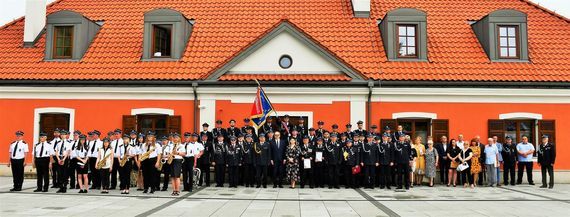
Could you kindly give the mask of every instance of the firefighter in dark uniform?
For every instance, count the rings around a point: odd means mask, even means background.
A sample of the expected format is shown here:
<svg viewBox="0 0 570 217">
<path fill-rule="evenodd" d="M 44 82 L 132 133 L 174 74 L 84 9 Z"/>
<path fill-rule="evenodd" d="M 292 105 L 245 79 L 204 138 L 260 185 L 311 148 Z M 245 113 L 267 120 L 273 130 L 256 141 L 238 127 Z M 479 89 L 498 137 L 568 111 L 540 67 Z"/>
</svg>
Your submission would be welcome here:
<svg viewBox="0 0 570 217">
<path fill-rule="evenodd" d="M 354 169 L 352 168 L 359 166 L 360 160 L 360 154 L 358 148 L 354 147 L 353 145 L 353 141 L 351 140 L 347 140 L 343 148 L 342 149 L 342 155 L 344 166 L 345 186 L 347 189 L 350 188 L 356 188 L 356 180 L 357 174 L 353 174 L 352 170 Z"/>
<path fill-rule="evenodd" d="M 47 141 L 47 134 L 42 132 L 40 135 L 40 140 L 33 148 L 33 159 L 32 163 L 33 167 L 37 169 L 37 189 L 33 192 L 47 192 L 49 187 L 49 171 L 52 167 L 52 157 L 54 153 L 53 145 Z"/>
<path fill-rule="evenodd" d="M 374 143 L 374 139 L 375 135 L 373 134 L 367 134 L 367 141 L 363 144 L 361 152 L 361 166 L 363 166 L 364 174 L 364 182 L 365 188 L 372 189 L 374 188 L 376 175 L 376 168 L 379 164 L 378 159 L 379 155 L 378 148 L 377 144 Z"/>
<path fill-rule="evenodd" d="M 230 135 L 230 142 L 227 146 L 226 159 L 226 166 L 228 167 L 229 187 L 232 188 L 237 188 L 239 177 L 239 167 L 241 167 L 242 163 L 242 148 L 237 144 L 236 137 Z"/>
<path fill-rule="evenodd" d="M 403 129 L 403 126 L 402 125 L 398 125 L 397 127 L 397 131 L 395 132 L 394 133 L 394 137 L 393 135 L 392 141 L 396 142 L 397 141 L 398 141 L 400 136 L 403 135 L 405 136 L 406 134 Z"/>
<path fill-rule="evenodd" d="M 233 136 L 237 138 L 241 133 L 241 130 L 235 126 L 236 122 L 234 119 L 232 119 L 229 121 L 230 127 L 228 127 L 226 131 L 227 131 L 227 136 L 229 137 Z"/>
<path fill-rule="evenodd" d="M 379 180 L 380 188 L 383 189 L 385 188 L 390 189 L 392 173 L 391 168 L 393 165 L 393 149 L 392 144 L 389 142 L 391 134 L 384 133 L 382 137 L 382 142 L 378 144 L 379 160 Z"/>
<path fill-rule="evenodd" d="M 347 139 L 352 140 L 354 144 L 355 139 L 354 137 L 355 133 L 352 130 L 352 124 L 349 123 L 345 125 L 346 127 L 346 131 L 343 133 L 347 135 Z"/>
<path fill-rule="evenodd" d="M 554 185 L 554 178 L 553 167 L 555 162 L 556 154 L 555 148 L 554 144 L 549 142 L 549 138 L 547 134 L 542 136 L 542 141 L 538 149 L 538 163 L 541 168 L 542 180 L 542 184 L 540 188 L 547 188 L 547 172 L 549 177 L 548 188 L 552 189 Z"/>
<path fill-rule="evenodd" d="M 412 153 L 411 145 L 405 141 L 406 134 L 400 134 L 399 139 L 394 145 L 394 162 L 396 165 L 398 173 L 397 174 L 397 189 L 401 189 L 404 184 L 406 189 L 409 189 L 410 183 L 409 177 L 410 169 L 410 165 L 413 158 Z"/>
<path fill-rule="evenodd" d="M 254 141 L 257 141 L 257 135 L 253 126 L 251 126 L 251 122 L 249 118 L 244 118 L 244 125 L 241 129 L 242 134 L 247 135 L 247 134 L 251 134 Z"/>
<path fill-rule="evenodd" d="M 331 139 L 330 143 L 326 145 L 326 149 L 325 158 L 327 165 L 328 172 L 329 178 L 329 189 L 333 188 L 339 189 L 339 184 L 340 168 L 342 163 L 341 146 L 337 139 L 337 134 L 331 134 Z"/>
<path fill-rule="evenodd" d="M 305 126 L 304 119 L 302 118 L 298 120 L 298 124 L 292 127 L 293 130 L 297 130 L 301 138 L 302 138 L 306 135 L 308 135 L 307 127 Z"/>
<path fill-rule="evenodd" d="M 316 130 L 316 134 L 317 138 L 319 137 L 324 138 L 324 133 L 327 131 L 323 128 L 324 126 L 324 122 L 322 121 L 318 121 L 318 128 Z"/>
<path fill-rule="evenodd" d="M 325 156 L 324 155 L 326 150 L 326 146 L 324 145 L 323 138 L 319 136 L 316 140 L 315 148 L 314 153 L 315 153 L 313 169 L 313 175 L 316 188 L 317 187 L 322 188 L 324 187 L 325 179 L 325 167 L 326 165 L 324 161 Z"/>
<path fill-rule="evenodd" d="M 291 135 L 287 141 L 290 141 L 291 139 L 295 139 L 297 145 L 302 143 L 303 136 L 299 133 L 300 132 L 296 130 L 298 129 L 293 128 L 291 132 Z"/>
<path fill-rule="evenodd" d="M 213 144 L 212 149 L 212 165 L 214 166 L 215 174 L 216 187 L 223 187 L 224 183 L 225 173 L 226 164 L 225 157 L 227 150 L 227 146 L 224 142 L 224 136 L 222 133 L 218 134 L 217 135 L 217 141 Z"/>
<path fill-rule="evenodd" d="M 271 117 L 267 117 L 265 124 L 264 123 L 260 129 L 259 127 L 259 133 L 263 133 L 267 136 L 269 132 L 274 131 L 273 120 L 273 118 Z"/>
<path fill-rule="evenodd" d="M 209 131 L 209 124 L 207 123 L 203 123 L 202 125 L 203 129 L 200 133 L 200 137 L 201 139 L 203 135 L 207 135 L 208 137 L 207 136 L 207 141 L 212 142 L 213 142 L 214 138 L 213 132 Z"/>
<path fill-rule="evenodd" d="M 10 156 L 10 160 L 7 167 L 11 167 L 12 174 L 13 178 L 13 188 L 9 191 L 21 191 L 24 179 L 25 158 L 28 152 L 29 152 L 28 145 L 23 139 L 24 132 L 22 131 L 15 132 L 16 140 L 11 143 L 9 148 Z"/>
<path fill-rule="evenodd" d="M 212 156 L 212 141 L 208 139 L 210 135 L 209 135 L 205 133 L 201 133 L 201 138 L 200 143 L 203 144 L 204 148 L 203 153 L 199 159 L 198 158 L 199 163 L 199 167 L 202 174 L 201 174 L 199 182 L 199 186 L 202 186 L 204 181 L 207 187 L 211 186 L 210 185 L 210 164 Z"/>
<path fill-rule="evenodd" d="M 340 136 L 340 140 L 339 142 L 343 148 L 345 146 L 347 141 L 348 141 L 348 137 L 346 133 L 341 133 Z"/>
<path fill-rule="evenodd" d="M 259 137 L 259 142 L 254 142 L 253 149 L 254 157 L 254 161 L 256 168 L 256 181 L 257 183 L 256 188 L 260 188 L 263 183 L 263 188 L 267 188 L 267 183 L 268 167 L 271 161 L 271 149 L 269 144 L 266 140 L 265 134 L 260 132 Z"/>
<path fill-rule="evenodd" d="M 309 142 L 314 145 L 316 144 L 316 140 L 317 138 L 316 133 L 314 128 L 310 128 L 307 135 L 309 139 Z"/>
<path fill-rule="evenodd" d="M 337 124 L 333 124 L 332 127 L 332 131 L 329 133 L 334 134 L 332 133 L 337 134 L 338 137 L 340 134 L 339 130 L 338 132 L 338 128 L 339 128 Z"/>
<path fill-rule="evenodd" d="M 248 134 L 244 137 L 246 137 L 245 141 L 242 145 L 242 157 L 243 177 L 243 181 L 245 185 L 245 187 L 254 187 L 255 168 L 254 167 L 254 154 L 253 147 L 254 143 L 253 136 L 252 134 Z"/>
<path fill-rule="evenodd" d="M 300 167 L 301 179 L 301 183 L 300 184 L 302 189 L 308 183 L 310 188 L 314 188 L 313 169 L 314 165 L 313 160 L 314 162 L 314 146 L 311 142 L 308 136 L 305 135 L 302 140 L 302 142 L 300 146 L 301 150 L 301 162 Z M 310 168 L 306 168 L 305 163 L 305 159 L 309 159 L 309 164 L 311 164 L 306 166 Z"/>
<path fill-rule="evenodd" d="M 503 160 L 503 175 L 504 185 L 509 185 L 509 180 L 510 180 L 510 184 L 514 186 L 515 184 L 515 166 L 517 162 L 517 155 L 516 144 L 514 143 L 513 142 L 511 137 L 507 135 L 505 144 L 503 146 L 503 151 L 501 152 Z M 510 175 L 510 179 L 509 178 Z"/>
<path fill-rule="evenodd" d="M 353 131 L 353 133 L 358 134 L 365 136 L 369 133 L 364 129 L 363 125 L 363 121 L 358 120 L 360 121 L 357 122 L 357 129 Z"/>
<path fill-rule="evenodd" d="M 215 140 L 216 139 L 217 139 L 219 135 L 222 135 L 226 141 L 227 139 L 227 133 L 226 129 L 222 128 L 222 121 L 220 120 L 216 120 L 215 124 L 215 128 L 212 130 L 212 134 Z"/>
<path fill-rule="evenodd" d="M 355 133 L 354 135 L 353 146 L 358 149 L 359 152 L 361 156 L 360 157 L 361 162 L 362 160 L 362 149 L 364 145 L 366 135 L 358 134 L 360 133 Z M 364 183 L 364 173 L 362 169 L 363 169 L 361 164 L 361 172 L 357 174 L 356 181 L 357 188 L 359 188 Z"/>
</svg>

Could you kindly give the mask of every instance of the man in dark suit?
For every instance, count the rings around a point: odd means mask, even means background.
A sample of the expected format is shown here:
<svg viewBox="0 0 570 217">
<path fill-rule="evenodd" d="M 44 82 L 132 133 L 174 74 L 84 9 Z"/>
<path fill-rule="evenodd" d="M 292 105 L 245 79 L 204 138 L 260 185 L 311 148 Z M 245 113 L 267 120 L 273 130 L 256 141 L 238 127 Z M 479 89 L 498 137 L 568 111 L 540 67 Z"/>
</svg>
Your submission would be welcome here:
<svg viewBox="0 0 570 217">
<path fill-rule="evenodd" d="M 556 154 L 555 148 L 554 144 L 550 143 L 548 135 L 542 135 L 542 142 L 539 147 L 538 152 L 538 163 L 541 168 L 542 180 L 542 184 L 540 188 L 547 188 L 547 172 L 549 177 L 548 188 L 552 190 L 554 183 L 554 179 L 553 166 L 555 162 Z"/>
<path fill-rule="evenodd" d="M 212 133 L 213 137 L 218 138 L 220 134 L 221 135 L 224 137 L 224 141 L 230 141 L 228 140 L 228 136 L 226 130 L 227 129 L 222 128 L 222 122 L 221 120 L 217 120 L 215 123 L 215 127 L 212 131 Z"/>
<path fill-rule="evenodd" d="M 230 127 L 226 129 L 228 136 L 233 136 L 237 138 L 241 133 L 241 129 L 240 129 L 234 125 L 236 125 L 236 121 L 233 119 L 232 119 L 229 121 Z"/>
<path fill-rule="evenodd" d="M 282 180 L 285 172 L 285 166 L 283 161 L 285 158 L 285 151 L 287 144 L 286 140 L 285 140 L 281 138 L 281 134 L 278 130 L 274 135 L 274 139 L 271 143 L 271 152 L 272 158 L 271 163 L 273 166 L 273 174 L 274 172 L 273 181 L 274 183 L 273 188 L 277 188 L 278 185 L 280 187 L 278 188 L 283 188 L 282 184 Z"/>
<path fill-rule="evenodd" d="M 448 183 L 448 172 L 450 164 L 450 162 L 448 158 L 447 157 L 447 150 L 450 146 L 450 145 L 447 140 L 448 140 L 446 136 L 442 136 L 440 140 L 440 143 L 437 143 L 435 147 L 438 153 L 439 159 L 439 164 L 440 182 L 443 184 Z"/>
</svg>

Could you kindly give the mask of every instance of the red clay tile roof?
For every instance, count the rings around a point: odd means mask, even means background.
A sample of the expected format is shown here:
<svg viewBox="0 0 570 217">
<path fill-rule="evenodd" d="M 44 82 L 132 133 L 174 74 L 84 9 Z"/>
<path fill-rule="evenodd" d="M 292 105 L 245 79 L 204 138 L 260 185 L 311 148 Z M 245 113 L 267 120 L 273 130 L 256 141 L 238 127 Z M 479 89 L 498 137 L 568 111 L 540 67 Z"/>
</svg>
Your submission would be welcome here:
<svg viewBox="0 0 570 217">
<path fill-rule="evenodd" d="M 345 75 L 328 75 L 306 74 L 284 74 L 280 75 L 260 74 L 225 74 L 220 77 L 219 80 L 224 81 L 252 81 L 256 79 L 258 80 L 273 81 L 349 81 L 352 79 Z"/>
<path fill-rule="evenodd" d="M 184 80 L 204 79 L 249 44 L 257 39 L 280 20 L 288 20 L 354 69 L 371 79 L 394 80 L 498 81 L 529 81 L 570 82 L 570 20 L 524 0 L 372 0 L 371 19 L 353 18 L 349 0 L 172 0 L 168 1 L 114 0 L 100 0 L 96 2 L 73 0 L 60 0 L 48 7 L 48 13 L 66 9 L 78 12 L 92 20 L 103 20 L 104 24 L 82 59 L 77 62 L 43 62 L 45 35 L 36 43 L 36 48 L 22 48 L 24 19 L 19 19 L 0 28 L 0 79 L 10 79 L 131 80 L 135 79 Z M 528 15 L 528 30 L 530 63 L 491 63 L 484 52 L 468 24 L 469 20 L 478 20 L 494 10 L 507 8 L 519 10 Z M 387 62 L 376 20 L 384 17 L 387 11 L 405 7 L 415 8 L 428 12 L 428 62 Z M 179 61 L 169 62 L 140 62 L 142 51 L 143 13 L 158 8 L 172 8 L 197 21 L 183 58 Z M 284 76 L 275 76 L 276 80 Z"/>
</svg>

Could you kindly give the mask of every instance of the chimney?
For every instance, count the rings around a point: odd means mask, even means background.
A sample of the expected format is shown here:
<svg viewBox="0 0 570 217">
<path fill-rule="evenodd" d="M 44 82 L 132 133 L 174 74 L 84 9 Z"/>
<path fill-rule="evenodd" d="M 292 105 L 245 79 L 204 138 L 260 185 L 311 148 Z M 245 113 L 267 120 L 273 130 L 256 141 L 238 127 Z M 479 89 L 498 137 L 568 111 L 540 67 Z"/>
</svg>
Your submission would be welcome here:
<svg viewBox="0 0 570 217">
<path fill-rule="evenodd" d="M 371 0 L 351 0 L 352 4 L 353 13 L 354 17 L 362 18 L 366 18 L 370 17 Z"/>
<path fill-rule="evenodd" d="M 24 35 L 24 47 L 33 47 L 38 37 L 43 30 L 46 22 L 46 0 L 26 0 L 25 18 Z"/>
</svg>

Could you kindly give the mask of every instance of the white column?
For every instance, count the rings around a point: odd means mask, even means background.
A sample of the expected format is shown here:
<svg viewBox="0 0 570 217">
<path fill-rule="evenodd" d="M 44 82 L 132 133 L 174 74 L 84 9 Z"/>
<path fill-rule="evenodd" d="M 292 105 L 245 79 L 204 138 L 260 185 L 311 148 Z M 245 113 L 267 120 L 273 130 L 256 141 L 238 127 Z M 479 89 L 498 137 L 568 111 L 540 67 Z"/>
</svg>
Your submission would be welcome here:
<svg viewBox="0 0 570 217">
<path fill-rule="evenodd" d="M 204 123 L 208 123 L 211 127 L 212 129 L 215 124 L 216 112 L 216 102 L 215 95 L 203 94 L 205 95 L 199 96 L 200 103 L 199 106 L 199 116 L 200 120 L 199 125 L 200 126 Z M 198 128 L 201 129 L 201 127 Z"/>
<path fill-rule="evenodd" d="M 366 96 L 364 95 L 351 95 L 350 100 L 350 122 L 353 126 L 352 127 L 353 130 L 357 129 L 357 124 L 355 124 L 359 121 L 363 121 L 364 130 L 365 129 L 367 129 L 366 116 Z"/>
</svg>

